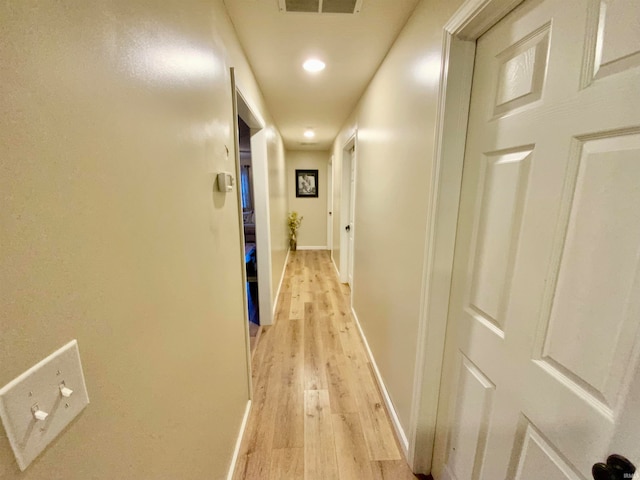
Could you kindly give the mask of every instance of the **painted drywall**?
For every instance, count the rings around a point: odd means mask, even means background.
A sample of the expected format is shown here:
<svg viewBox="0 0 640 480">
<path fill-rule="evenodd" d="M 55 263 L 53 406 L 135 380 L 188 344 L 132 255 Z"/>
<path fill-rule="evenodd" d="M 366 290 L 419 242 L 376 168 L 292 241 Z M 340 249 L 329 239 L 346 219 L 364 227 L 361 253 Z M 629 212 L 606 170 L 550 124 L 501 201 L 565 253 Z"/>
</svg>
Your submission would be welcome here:
<svg viewBox="0 0 640 480">
<path fill-rule="evenodd" d="M 233 125 L 229 67 L 236 64 L 251 99 L 263 109 L 259 93 L 221 1 L 187 0 L 110 2 L 99 0 L 60 3 L 25 0 L 1 3 L 0 58 L 4 75 L 0 87 L 0 189 L 3 207 L 0 211 L 0 386 L 6 383 L 73 338 L 78 339 L 91 405 L 24 473 L 20 473 L 3 429 L 0 428 L 0 476 L 3 480 L 225 478 L 249 394 L 237 196 L 218 192 L 213 185 L 216 171 L 234 171 Z M 273 176 L 284 178 L 283 155 L 274 157 Z M 277 132 L 271 131 L 276 151 L 280 142 Z"/>
<path fill-rule="evenodd" d="M 324 151 L 294 151 L 286 150 L 286 162 L 288 181 L 289 210 L 298 212 L 304 219 L 298 232 L 298 247 L 318 247 L 327 248 L 327 169 L 330 158 L 329 153 Z M 318 170 L 318 198 L 306 198 L 296 197 L 296 180 L 295 169 L 306 170 Z"/>
<path fill-rule="evenodd" d="M 427 216 L 432 171 L 442 43 L 442 27 L 462 2 L 458 0 L 447 2 L 432 0 L 423 0 L 417 7 L 349 119 L 334 142 L 334 210 L 339 211 L 336 202 L 342 201 L 339 183 L 341 178 L 343 147 L 357 127 L 357 171 L 356 190 L 353 304 L 404 430 L 408 434 L 411 414 L 425 245 Z M 334 222 L 334 247 L 339 245 L 340 221 L 336 218 Z M 341 253 L 334 251 L 334 258 Z"/>
<path fill-rule="evenodd" d="M 271 249 L 272 261 L 272 294 L 274 303 L 277 302 L 278 287 L 282 279 L 289 247 L 287 215 L 289 209 L 287 191 L 287 179 L 285 159 L 285 151 L 282 139 L 273 125 L 269 131 L 270 138 L 267 144 L 267 152 L 269 164 L 269 193 Z"/>
</svg>

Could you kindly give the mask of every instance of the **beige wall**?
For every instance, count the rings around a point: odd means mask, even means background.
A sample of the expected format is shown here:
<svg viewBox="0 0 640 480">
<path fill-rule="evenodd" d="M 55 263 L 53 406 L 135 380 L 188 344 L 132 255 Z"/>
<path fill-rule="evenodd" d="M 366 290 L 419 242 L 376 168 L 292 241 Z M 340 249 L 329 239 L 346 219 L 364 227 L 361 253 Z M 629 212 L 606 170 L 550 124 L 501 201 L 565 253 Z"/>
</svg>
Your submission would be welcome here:
<svg viewBox="0 0 640 480">
<path fill-rule="evenodd" d="M 296 211 L 304 217 L 298 233 L 298 247 L 327 247 L 327 218 L 328 214 L 327 207 L 327 173 L 330 154 L 324 151 L 286 151 L 286 161 L 288 176 L 288 185 L 289 207 L 290 211 Z M 318 170 L 318 198 L 297 198 L 295 194 L 296 181 L 295 174 L 295 169 L 307 169 Z"/>
<path fill-rule="evenodd" d="M 449 1 L 423 0 L 418 6 L 336 140 L 334 146 L 334 181 L 337 186 L 341 178 L 342 148 L 357 125 L 357 169 L 354 270 L 354 307 L 399 417 L 403 429 L 408 435 L 411 415 L 425 242 L 426 226 L 433 160 L 435 126 L 442 42 L 442 27 L 460 4 L 461 0 Z M 334 221 L 334 247 L 341 232 L 337 217 Z M 335 191 L 334 202 L 341 200 L 340 191 Z M 339 211 L 338 204 L 334 203 L 334 211 Z"/>
<path fill-rule="evenodd" d="M 280 138 L 271 125 L 221 0 L 132 0 L 124 3 L 93 0 L 60 3 L 31 0 L 11 0 L 1 4 L 0 62 L 4 69 L 0 87 L 0 189 L 3 207 L 0 211 L 0 386 L 6 383 L 74 337 L 78 339 L 91 403 L 75 423 L 24 472 L 20 474 L 4 432 L 0 428 L 0 478 L 8 480 L 165 479 L 224 479 L 248 397 L 237 196 L 214 191 L 214 174 L 220 170 L 234 171 L 233 145 L 232 110 L 228 67 L 235 64 L 250 97 L 271 128 L 270 180 L 281 187 L 272 191 L 280 213 L 275 216 L 274 273 L 283 262 L 283 216 L 286 210 L 284 159 Z"/>
<path fill-rule="evenodd" d="M 285 163 L 285 149 L 280 135 L 275 131 L 275 127 L 271 127 L 272 137 L 268 144 L 269 178 L 270 218 L 271 225 L 270 229 L 272 257 L 272 295 L 275 304 L 279 286 L 284 271 L 287 252 L 289 248 L 288 229 L 286 218 L 288 213 L 287 178 L 287 171 Z"/>
</svg>

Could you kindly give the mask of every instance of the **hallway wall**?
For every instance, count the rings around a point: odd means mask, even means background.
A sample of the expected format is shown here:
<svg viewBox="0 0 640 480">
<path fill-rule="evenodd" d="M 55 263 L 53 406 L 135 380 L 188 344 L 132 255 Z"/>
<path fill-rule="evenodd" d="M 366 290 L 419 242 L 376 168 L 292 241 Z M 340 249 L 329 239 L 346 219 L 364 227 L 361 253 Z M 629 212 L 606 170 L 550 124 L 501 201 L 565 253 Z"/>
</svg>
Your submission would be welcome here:
<svg viewBox="0 0 640 480">
<path fill-rule="evenodd" d="M 279 135 L 273 126 L 221 0 L 39 2 L 35 0 L 11 0 L 0 4 L 0 62 L 3 66 L 3 80 L 0 84 L 0 193 L 3 207 L 0 212 L 0 386 L 6 383 L 73 338 L 78 339 L 91 405 L 23 474 L 19 472 L 4 431 L 0 427 L 0 478 L 7 480 L 225 478 L 248 397 L 248 386 L 237 196 L 214 188 L 215 173 L 234 170 L 233 125 L 229 66 L 235 65 L 246 94 L 266 121 L 270 134 L 269 157 L 274 269 L 278 281 L 286 252 L 284 215 L 286 211 L 284 153 Z"/>
<path fill-rule="evenodd" d="M 296 211 L 304 217 L 298 235 L 298 247 L 326 247 L 327 241 L 327 169 L 329 161 L 329 153 L 321 151 L 291 151 L 287 150 L 286 155 L 288 182 L 289 211 Z M 318 170 L 318 198 L 302 198 L 296 197 L 296 182 L 295 169 L 303 169 Z"/>
<path fill-rule="evenodd" d="M 426 225 L 432 170 L 442 42 L 442 27 L 463 1 L 423 0 L 418 6 L 334 143 L 334 185 L 338 186 L 341 178 L 343 147 L 357 126 L 357 168 L 353 304 L 404 431 L 408 435 L 411 415 L 426 233 Z M 339 245 L 339 219 L 334 217 L 334 246 Z M 334 191 L 334 210 L 339 212 L 340 190 Z"/>
<path fill-rule="evenodd" d="M 283 141 L 275 127 L 270 126 L 270 139 L 268 143 L 269 191 L 271 249 L 272 261 L 272 300 L 276 306 L 279 284 L 284 274 L 286 259 L 289 248 L 289 241 L 287 221 L 287 214 L 289 210 L 287 192 L 287 177 L 285 159 L 285 151 Z"/>
</svg>

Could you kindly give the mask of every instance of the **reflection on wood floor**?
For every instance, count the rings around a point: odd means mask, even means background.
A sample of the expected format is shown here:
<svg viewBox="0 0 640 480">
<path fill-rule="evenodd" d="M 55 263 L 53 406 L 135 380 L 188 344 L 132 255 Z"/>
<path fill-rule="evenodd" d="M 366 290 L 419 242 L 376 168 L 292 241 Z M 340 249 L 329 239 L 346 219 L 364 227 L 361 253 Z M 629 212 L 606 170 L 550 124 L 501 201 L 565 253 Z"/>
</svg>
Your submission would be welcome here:
<svg viewBox="0 0 640 480">
<path fill-rule="evenodd" d="M 254 393 L 252 410 L 242 444 L 235 473 L 234 480 L 316 480 L 349 480 L 353 479 L 404 480 L 417 478 L 410 471 L 395 439 L 392 427 L 357 328 L 350 314 L 349 288 L 339 282 L 327 251 L 299 251 L 291 253 L 282 287 L 274 327 L 264 327 L 253 358 L 253 375 Z"/>
</svg>

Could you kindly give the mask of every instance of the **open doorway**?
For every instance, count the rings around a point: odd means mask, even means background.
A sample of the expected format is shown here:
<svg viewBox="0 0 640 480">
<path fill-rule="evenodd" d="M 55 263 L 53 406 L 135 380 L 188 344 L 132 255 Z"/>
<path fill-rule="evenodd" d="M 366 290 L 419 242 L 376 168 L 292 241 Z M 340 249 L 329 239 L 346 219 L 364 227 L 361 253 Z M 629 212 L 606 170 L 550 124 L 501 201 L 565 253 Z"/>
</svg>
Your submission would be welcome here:
<svg viewBox="0 0 640 480">
<path fill-rule="evenodd" d="M 252 352 L 259 338 L 262 326 L 273 324 L 273 303 L 269 201 L 267 143 L 268 133 L 263 120 L 242 92 L 242 88 L 236 84 L 235 71 L 231 68 L 232 92 L 234 99 L 234 115 L 236 122 L 236 177 L 238 181 L 238 200 L 241 206 L 239 213 L 239 220 L 244 251 L 244 255 L 242 267 L 245 272 L 245 294 L 246 315 L 245 322 L 247 326 L 248 354 Z"/>
<path fill-rule="evenodd" d="M 244 238 L 244 247 L 246 278 L 247 312 L 249 326 L 250 346 L 252 352 L 255 347 L 260 329 L 259 287 L 258 278 L 255 215 L 255 197 L 253 183 L 253 174 L 251 148 L 251 129 L 242 118 L 238 115 L 238 137 L 240 172 L 240 178 L 239 185 L 241 197 Z"/>
</svg>

